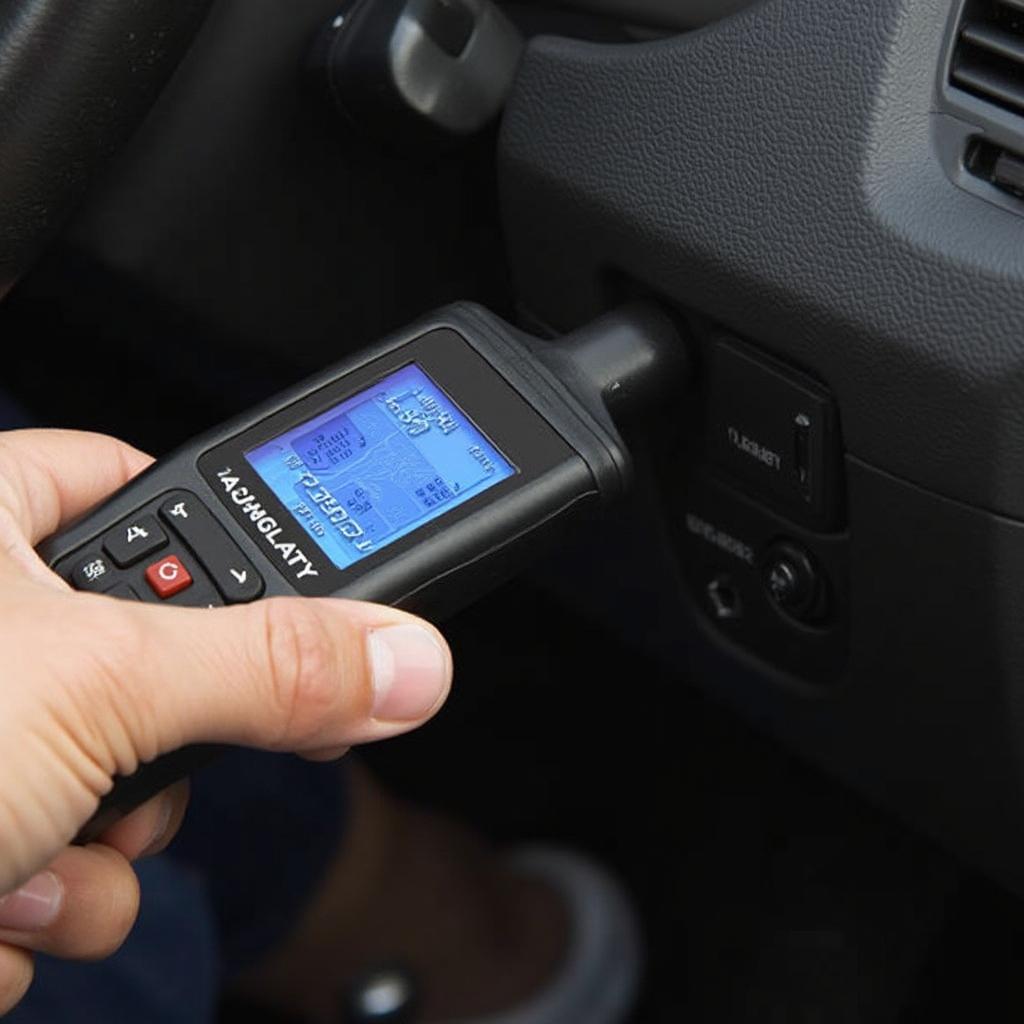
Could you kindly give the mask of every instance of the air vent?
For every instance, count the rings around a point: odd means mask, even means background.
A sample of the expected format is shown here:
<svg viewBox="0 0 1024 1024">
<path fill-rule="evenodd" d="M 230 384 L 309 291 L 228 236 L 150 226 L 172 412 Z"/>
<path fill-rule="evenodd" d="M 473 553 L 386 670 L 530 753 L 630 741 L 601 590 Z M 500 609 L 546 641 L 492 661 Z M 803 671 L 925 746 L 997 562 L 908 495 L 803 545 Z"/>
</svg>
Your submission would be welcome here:
<svg viewBox="0 0 1024 1024">
<path fill-rule="evenodd" d="M 1016 114 L 1024 115 L 1024 0 L 967 0 L 961 20 L 951 62 L 950 79 L 952 84 Z"/>
</svg>

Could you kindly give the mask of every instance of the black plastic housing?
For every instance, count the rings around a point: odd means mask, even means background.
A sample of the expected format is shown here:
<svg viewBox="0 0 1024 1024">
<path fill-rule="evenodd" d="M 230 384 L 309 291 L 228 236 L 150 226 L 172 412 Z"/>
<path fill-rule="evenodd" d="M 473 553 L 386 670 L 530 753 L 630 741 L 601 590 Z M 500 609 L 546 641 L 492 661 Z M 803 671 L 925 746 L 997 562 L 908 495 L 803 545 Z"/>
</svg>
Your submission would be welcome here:
<svg viewBox="0 0 1024 1024">
<path fill-rule="evenodd" d="M 468 601 L 476 594 L 475 579 L 488 586 L 495 577 L 493 566 L 480 560 L 497 554 L 514 565 L 518 550 L 550 521 L 600 498 L 620 495 L 628 480 L 628 457 L 609 422 L 601 423 L 532 353 L 515 330 L 481 308 L 455 305 L 336 365 L 248 413 L 206 433 L 163 460 L 72 527 L 45 542 L 39 550 L 48 563 L 56 565 L 151 500 L 168 491 L 184 487 L 203 499 L 267 580 L 266 595 L 338 595 L 414 607 L 436 615 Z M 440 333 L 481 360 L 475 370 L 493 374 L 516 394 L 523 418 L 533 419 L 536 429 L 531 452 L 524 452 L 513 435 L 524 423 L 498 422 L 474 404 L 469 378 L 454 388 L 448 375 L 439 374 L 439 381 L 515 462 L 525 462 L 528 470 L 418 531 L 344 573 L 325 575 L 330 586 L 297 587 L 252 537 L 240 529 L 210 482 L 213 465 L 226 460 L 238 462 L 246 444 L 305 420 L 421 355 L 424 340 Z M 456 364 L 459 357 L 452 354 L 437 364 Z"/>
</svg>

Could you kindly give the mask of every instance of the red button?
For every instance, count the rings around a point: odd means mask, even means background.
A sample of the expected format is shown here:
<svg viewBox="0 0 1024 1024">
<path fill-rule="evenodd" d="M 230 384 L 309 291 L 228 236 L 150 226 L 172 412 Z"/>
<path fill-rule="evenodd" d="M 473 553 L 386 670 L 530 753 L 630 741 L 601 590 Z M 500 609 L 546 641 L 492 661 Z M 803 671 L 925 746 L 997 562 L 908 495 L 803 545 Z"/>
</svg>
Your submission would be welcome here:
<svg viewBox="0 0 1024 1024">
<path fill-rule="evenodd" d="M 192 585 L 193 580 L 188 571 L 176 556 L 170 556 L 152 565 L 147 569 L 145 574 L 147 581 L 154 592 L 162 599 L 168 599 L 183 591 Z"/>
</svg>

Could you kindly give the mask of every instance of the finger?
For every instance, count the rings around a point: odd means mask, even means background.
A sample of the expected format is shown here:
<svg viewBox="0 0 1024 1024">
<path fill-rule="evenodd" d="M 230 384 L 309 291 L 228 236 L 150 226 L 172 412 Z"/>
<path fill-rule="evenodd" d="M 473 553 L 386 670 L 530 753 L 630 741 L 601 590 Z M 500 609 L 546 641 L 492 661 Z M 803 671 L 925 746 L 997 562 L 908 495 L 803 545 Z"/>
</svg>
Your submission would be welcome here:
<svg viewBox="0 0 1024 1024">
<path fill-rule="evenodd" d="M 0 502 L 12 515 L 31 546 L 90 509 L 152 464 L 151 457 L 116 439 L 101 434 L 60 430 L 25 430 L 0 433 Z"/>
<path fill-rule="evenodd" d="M 302 755 L 305 759 L 314 762 L 327 763 L 343 759 L 350 751 L 351 746 L 342 746 L 340 747 L 330 747 L 321 749 L 304 751 Z"/>
<path fill-rule="evenodd" d="M 104 602 L 104 619 L 98 619 L 91 641 L 102 666 L 99 691 L 90 688 L 85 706 L 103 743 L 91 754 L 105 760 L 115 753 L 112 768 L 123 775 L 137 767 L 132 758 L 147 759 L 191 743 L 229 743 L 275 750 L 318 751 L 367 742 L 410 730 L 431 717 L 449 692 L 452 670 L 448 647 L 436 629 L 405 613 L 379 606 L 339 600 L 273 599 L 242 607 L 214 610 L 195 610 Z M 121 635 L 111 640 L 100 627 L 116 613 Z"/>
<path fill-rule="evenodd" d="M 68 848 L 52 862 L 47 870 L 36 876 L 14 893 L 0 900 L 0 942 L 68 959 L 98 959 L 111 955 L 123 943 L 136 919 L 139 903 L 138 881 L 128 861 L 119 852 L 100 844 L 82 848 Z"/>
<path fill-rule="evenodd" d="M 31 954 L 21 949 L 12 946 L 0 945 L 0 1017 L 4 1016 L 20 1002 L 30 986 L 33 975 L 33 960 Z"/>
<path fill-rule="evenodd" d="M 182 781 L 150 800 L 112 826 L 98 841 L 116 850 L 129 861 L 161 853 L 175 836 L 182 822 L 187 807 L 189 790 L 188 781 Z"/>
</svg>

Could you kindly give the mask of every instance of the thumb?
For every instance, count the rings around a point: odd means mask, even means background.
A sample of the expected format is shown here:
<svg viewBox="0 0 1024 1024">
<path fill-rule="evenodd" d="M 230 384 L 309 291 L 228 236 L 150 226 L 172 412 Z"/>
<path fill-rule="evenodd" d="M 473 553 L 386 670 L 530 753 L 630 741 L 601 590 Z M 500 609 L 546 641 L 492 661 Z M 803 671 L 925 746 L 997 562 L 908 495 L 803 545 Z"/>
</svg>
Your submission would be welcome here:
<svg viewBox="0 0 1024 1024">
<path fill-rule="evenodd" d="M 396 735 L 422 723 L 438 709 L 449 691 L 452 669 L 448 648 L 436 630 L 420 620 L 386 607 L 337 600 L 277 599 L 234 608 L 213 610 L 160 607 L 54 590 L 26 583 L 12 586 L 16 597 L 0 606 L 0 641 L 6 637 L 4 686 L 0 686 L 0 748 L 5 755 L 0 797 L 0 895 L 28 879 L 54 857 L 92 812 L 114 775 L 131 775 L 140 763 L 192 743 L 228 743 L 313 754 Z"/>
<path fill-rule="evenodd" d="M 118 644 L 117 664 L 103 673 L 114 685 L 120 744 L 130 749 L 111 752 L 122 771 L 122 758 L 143 761 L 190 743 L 227 743 L 308 753 L 373 741 L 405 732 L 425 722 L 441 706 L 450 688 L 453 662 L 441 634 L 425 622 L 390 608 L 341 600 L 273 599 L 228 609 L 202 610 L 119 604 L 117 610 L 128 617 L 130 642 Z"/>
</svg>

